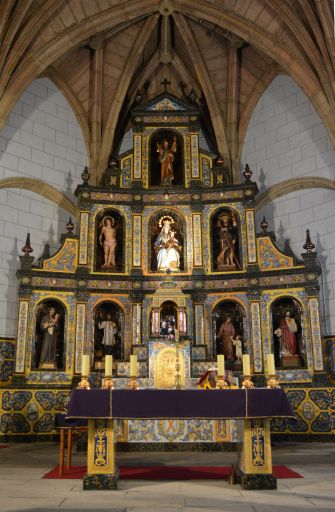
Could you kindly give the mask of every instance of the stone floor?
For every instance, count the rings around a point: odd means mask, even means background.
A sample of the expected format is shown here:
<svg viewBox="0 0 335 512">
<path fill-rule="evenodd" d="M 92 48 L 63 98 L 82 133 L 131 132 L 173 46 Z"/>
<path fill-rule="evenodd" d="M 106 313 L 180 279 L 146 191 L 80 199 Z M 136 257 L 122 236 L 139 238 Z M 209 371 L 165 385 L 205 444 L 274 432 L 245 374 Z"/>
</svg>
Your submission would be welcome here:
<svg viewBox="0 0 335 512">
<path fill-rule="evenodd" d="M 8 447 L 0 450 L 0 511 L 50 512 L 55 510 L 63 512 L 76 512 L 90 510 L 97 512 L 109 511 L 114 512 L 223 512 L 301 512 L 312 510 L 325 512 L 335 510 L 335 444 L 327 443 L 282 443 L 274 446 L 273 452 L 274 465 L 285 464 L 302 475 L 304 479 L 290 479 L 278 480 L 278 491 L 244 491 L 238 486 L 230 486 L 227 482 L 213 481 L 119 481 L 119 491 L 83 491 L 81 480 L 41 480 L 41 476 L 57 464 L 58 446 L 53 443 L 35 443 L 33 444 L 12 444 Z M 169 465 L 230 465 L 236 458 L 236 453 L 119 453 L 118 458 L 120 465 L 160 464 Z M 74 454 L 73 465 L 85 464 L 84 454 Z"/>
</svg>

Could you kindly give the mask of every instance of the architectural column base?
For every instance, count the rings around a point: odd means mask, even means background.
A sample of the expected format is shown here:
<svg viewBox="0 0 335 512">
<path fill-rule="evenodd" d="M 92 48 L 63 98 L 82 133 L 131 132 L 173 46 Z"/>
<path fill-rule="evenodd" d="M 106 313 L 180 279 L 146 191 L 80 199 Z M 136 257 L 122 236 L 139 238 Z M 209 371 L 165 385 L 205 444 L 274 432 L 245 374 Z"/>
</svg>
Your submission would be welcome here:
<svg viewBox="0 0 335 512">
<path fill-rule="evenodd" d="M 239 473 L 240 482 L 242 489 L 247 490 L 277 490 L 277 478 L 272 474 L 246 474 L 241 471 Z"/>
<path fill-rule="evenodd" d="M 83 479 L 83 490 L 117 490 L 117 485 L 118 475 L 114 474 L 91 474 L 93 475 L 86 474 Z"/>
</svg>

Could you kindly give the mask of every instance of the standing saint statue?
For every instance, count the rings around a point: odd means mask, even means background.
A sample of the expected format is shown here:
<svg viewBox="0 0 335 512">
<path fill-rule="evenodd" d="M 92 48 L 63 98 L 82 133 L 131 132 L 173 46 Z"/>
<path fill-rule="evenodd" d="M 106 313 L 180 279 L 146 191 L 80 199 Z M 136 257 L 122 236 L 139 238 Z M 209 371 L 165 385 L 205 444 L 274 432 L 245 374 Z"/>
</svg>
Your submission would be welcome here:
<svg viewBox="0 0 335 512">
<path fill-rule="evenodd" d="M 115 336 L 117 332 L 117 328 L 116 324 L 112 319 L 110 314 L 108 314 L 106 320 L 100 321 L 98 325 L 98 329 L 103 329 L 104 333 L 102 343 L 104 346 L 106 355 L 113 355 L 113 350 L 117 342 Z"/>
<path fill-rule="evenodd" d="M 219 242 L 219 253 L 216 260 L 217 268 L 220 271 L 240 269 L 240 265 L 236 253 L 236 244 L 237 240 L 235 231 L 237 224 L 236 217 L 232 213 L 231 217 L 228 213 L 224 213 L 219 218 L 217 223 Z"/>
<path fill-rule="evenodd" d="M 297 334 L 298 327 L 296 321 L 292 317 L 290 309 L 285 311 L 285 316 L 281 319 L 279 327 L 274 332 L 278 337 L 280 341 L 280 357 L 293 355 L 295 356 L 298 355 L 298 346 L 296 332 Z"/>
<path fill-rule="evenodd" d="M 180 270 L 180 252 L 182 248 L 176 237 L 176 232 L 171 227 L 174 223 L 174 219 L 169 216 L 165 216 L 159 220 L 159 226 L 161 230 L 154 244 L 157 260 L 157 271 L 164 271 L 168 270 L 176 272 Z"/>
<path fill-rule="evenodd" d="M 57 343 L 59 331 L 59 323 L 60 315 L 56 311 L 55 307 L 49 307 L 47 313 L 42 318 L 40 324 L 41 329 L 44 333 L 41 351 L 39 367 L 47 369 L 55 369 L 57 366 Z"/>
<path fill-rule="evenodd" d="M 233 339 L 234 340 L 236 332 L 235 328 L 232 322 L 232 317 L 227 314 L 224 320 L 220 327 L 218 334 L 218 339 L 221 345 L 221 349 L 224 356 L 227 361 L 234 360 Z"/>
<path fill-rule="evenodd" d="M 157 153 L 159 154 L 158 159 L 161 166 L 161 185 L 165 186 L 167 185 L 171 185 L 174 178 L 173 168 L 174 156 L 177 150 L 177 139 L 174 135 L 171 147 L 168 140 L 164 140 L 162 144 L 157 143 Z"/>
<path fill-rule="evenodd" d="M 116 266 L 115 255 L 117 243 L 116 236 L 116 230 L 114 226 L 115 222 L 113 217 L 107 216 L 102 219 L 101 226 L 101 230 L 99 238 L 99 244 L 103 247 L 104 255 L 104 262 L 101 268 L 106 269 L 114 269 Z"/>
</svg>

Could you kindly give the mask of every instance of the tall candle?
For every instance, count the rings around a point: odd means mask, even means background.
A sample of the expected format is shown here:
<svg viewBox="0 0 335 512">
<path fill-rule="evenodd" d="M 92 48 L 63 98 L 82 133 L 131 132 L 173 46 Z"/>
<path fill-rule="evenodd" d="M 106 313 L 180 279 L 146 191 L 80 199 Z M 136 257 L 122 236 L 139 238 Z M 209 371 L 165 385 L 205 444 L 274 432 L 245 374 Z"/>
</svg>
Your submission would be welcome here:
<svg viewBox="0 0 335 512">
<path fill-rule="evenodd" d="M 275 375 L 275 367 L 274 354 L 268 354 L 267 357 L 267 364 L 268 374 L 271 376 Z"/>
<path fill-rule="evenodd" d="M 111 355 L 106 355 L 105 360 L 105 376 L 108 377 L 112 377 L 113 369 L 113 356 Z"/>
<path fill-rule="evenodd" d="M 224 355 L 221 355 L 221 354 L 217 356 L 218 375 L 220 377 L 225 375 L 225 366 Z"/>
<path fill-rule="evenodd" d="M 90 356 L 85 354 L 83 355 L 82 356 L 82 370 L 81 372 L 82 376 L 87 377 L 89 376 L 90 370 Z"/>
<path fill-rule="evenodd" d="M 245 376 L 249 376 L 251 375 L 250 364 L 250 356 L 247 354 L 243 354 L 243 360 L 242 358 L 243 364 L 243 375 Z"/>
<path fill-rule="evenodd" d="M 131 355 L 130 358 L 130 377 L 137 377 L 138 373 L 138 369 L 137 356 L 135 355 Z"/>
</svg>

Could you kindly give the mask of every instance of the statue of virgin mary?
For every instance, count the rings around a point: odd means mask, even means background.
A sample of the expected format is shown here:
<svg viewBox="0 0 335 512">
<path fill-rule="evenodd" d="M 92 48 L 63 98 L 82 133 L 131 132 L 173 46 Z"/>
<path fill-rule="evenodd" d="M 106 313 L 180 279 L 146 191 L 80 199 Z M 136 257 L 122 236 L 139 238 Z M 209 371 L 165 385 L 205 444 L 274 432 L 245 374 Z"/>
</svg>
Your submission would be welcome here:
<svg viewBox="0 0 335 512">
<path fill-rule="evenodd" d="M 177 239 L 175 230 L 173 229 L 174 219 L 169 216 L 164 216 L 159 221 L 159 225 L 161 230 L 154 244 L 157 260 L 157 271 L 164 271 L 169 270 L 175 272 L 180 270 L 180 256 L 181 246 Z"/>
</svg>

